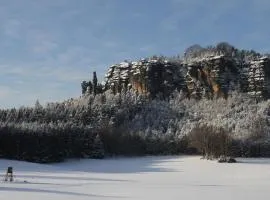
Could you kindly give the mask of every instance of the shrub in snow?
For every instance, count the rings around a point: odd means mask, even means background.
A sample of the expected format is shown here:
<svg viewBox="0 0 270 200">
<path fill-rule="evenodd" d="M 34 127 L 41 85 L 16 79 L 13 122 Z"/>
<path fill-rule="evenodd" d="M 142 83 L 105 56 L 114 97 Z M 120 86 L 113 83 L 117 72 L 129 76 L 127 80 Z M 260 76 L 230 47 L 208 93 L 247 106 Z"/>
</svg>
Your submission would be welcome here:
<svg viewBox="0 0 270 200">
<path fill-rule="evenodd" d="M 237 162 L 236 159 L 235 159 L 231 157 L 227 158 L 228 157 L 222 157 L 218 159 L 218 162 L 221 163 L 236 163 Z"/>
<path fill-rule="evenodd" d="M 203 124 L 202 125 L 198 125 L 193 129 L 189 135 L 190 143 L 191 146 L 196 148 L 202 153 L 204 158 L 209 159 L 216 159 L 222 156 L 226 157 L 228 156 L 231 139 L 227 131 L 226 132 L 223 128 L 219 128 Z"/>
<path fill-rule="evenodd" d="M 227 162 L 230 163 L 236 163 L 237 162 L 236 159 L 232 158 L 229 158 Z"/>
</svg>

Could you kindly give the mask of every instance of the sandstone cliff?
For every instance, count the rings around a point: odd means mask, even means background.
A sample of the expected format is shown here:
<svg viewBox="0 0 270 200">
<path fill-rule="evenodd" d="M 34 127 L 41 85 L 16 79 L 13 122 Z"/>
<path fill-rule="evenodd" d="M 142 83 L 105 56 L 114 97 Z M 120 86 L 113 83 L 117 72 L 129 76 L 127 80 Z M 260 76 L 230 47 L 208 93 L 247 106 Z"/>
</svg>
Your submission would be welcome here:
<svg viewBox="0 0 270 200">
<path fill-rule="evenodd" d="M 232 57 L 221 55 L 214 55 L 191 60 L 192 61 L 171 62 L 165 59 L 144 59 L 134 62 L 123 62 L 110 67 L 106 75 L 106 79 L 105 90 L 110 90 L 114 93 L 124 92 L 130 90 L 139 94 L 143 94 L 155 97 L 158 95 L 165 97 L 169 96 L 174 90 L 182 90 L 190 97 L 197 98 L 201 98 L 205 97 L 209 98 L 218 97 L 222 97 L 226 98 L 228 94 L 234 91 L 245 92 L 258 99 L 264 98 L 265 99 L 269 98 L 270 90 L 270 59 L 267 57 L 260 57 L 249 62 L 240 64 Z"/>
<path fill-rule="evenodd" d="M 186 83 L 190 96 L 195 98 L 208 97 L 210 98 L 215 96 L 218 97 L 226 97 L 229 92 L 236 89 L 239 72 L 237 67 L 231 58 L 221 55 L 217 56 L 213 56 L 207 57 L 201 59 L 186 63 L 184 65 L 187 69 L 186 79 Z"/>
<path fill-rule="evenodd" d="M 114 93 L 125 92 L 123 91 L 131 90 L 139 94 L 144 94 L 153 97 L 157 95 L 161 95 L 165 97 L 171 94 L 174 90 L 178 90 L 185 89 L 184 78 L 181 72 L 181 68 L 177 65 L 173 63 L 163 59 L 145 59 L 135 62 L 123 62 L 119 64 L 111 66 L 108 71 L 106 75 L 106 81 L 105 88 L 110 90 Z"/>
<path fill-rule="evenodd" d="M 270 59 L 266 57 L 262 57 L 258 59 L 251 62 L 250 63 L 247 71 L 248 73 L 247 78 L 248 76 L 248 92 L 251 96 L 256 98 L 257 99 L 269 99 L 270 89 Z"/>
</svg>

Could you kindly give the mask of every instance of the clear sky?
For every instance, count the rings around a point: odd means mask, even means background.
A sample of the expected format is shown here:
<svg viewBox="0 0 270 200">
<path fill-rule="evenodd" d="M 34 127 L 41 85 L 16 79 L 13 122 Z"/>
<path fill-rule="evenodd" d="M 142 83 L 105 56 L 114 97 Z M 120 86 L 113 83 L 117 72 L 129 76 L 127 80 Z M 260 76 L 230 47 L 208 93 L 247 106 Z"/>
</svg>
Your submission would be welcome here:
<svg viewBox="0 0 270 200">
<path fill-rule="evenodd" d="M 0 0 L 0 108 L 15 107 L 22 105 L 33 105 L 38 98 L 41 103 L 52 101 L 60 101 L 72 97 L 78 97 L 81 93 L 80 84 L 82 80 L 89 80 L 92 76 L 92 71 L 96 71 L 101 79 L 109 65 L 120 62 L 126 59 L 137 59 L 147 56 L 162 54 L 168 56 L 182 53 L 184 49 L 193 44 L 208 45 L 213 45 L 220 41 L 226 41 L 239 48 L 252 49 L 263 52 L 270 52 L 270 0 L 265 0 Z"/>
</svg>

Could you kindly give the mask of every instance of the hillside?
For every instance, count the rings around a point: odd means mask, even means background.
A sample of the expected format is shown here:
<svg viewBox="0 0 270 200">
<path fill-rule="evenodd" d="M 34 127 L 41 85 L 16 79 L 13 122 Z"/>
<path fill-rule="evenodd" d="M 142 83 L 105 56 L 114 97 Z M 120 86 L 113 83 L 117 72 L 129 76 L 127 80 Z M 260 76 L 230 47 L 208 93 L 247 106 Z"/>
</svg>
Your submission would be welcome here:
<svg viewBox="0 0 270 200">
<path fill-rule="evenodd" d="M 109 67 L 104 84 L 99 83 L 95 71 L 92 80 L 82 81 L 82 96 L 75 99 L 71 99 L 58 103 L 49 103 L 43 106 L 37 101 L 34 107 L 22 107 L 18 109 L 12 109 L 0 110 L 0 157 L 5 158 L 44 163 L 53 162 L 59 162 L 69 158 L 102 158 L 117 155 L 133 156 L 138 155 L 149 155 L 202 154 L 209 159 L 216 159 L 222 156 L 263 157 L 270 157 L 270 124 L 269 77 L 269 56 L 260 54 L 253 51 L 239 50 L 225 43 L 220 43 L 214 47 L 202 48 L 197 46 L 188 48 L 183 57 L 161 57 L 155 56 L 134 62 L 126 61 Z"/>
</svg>

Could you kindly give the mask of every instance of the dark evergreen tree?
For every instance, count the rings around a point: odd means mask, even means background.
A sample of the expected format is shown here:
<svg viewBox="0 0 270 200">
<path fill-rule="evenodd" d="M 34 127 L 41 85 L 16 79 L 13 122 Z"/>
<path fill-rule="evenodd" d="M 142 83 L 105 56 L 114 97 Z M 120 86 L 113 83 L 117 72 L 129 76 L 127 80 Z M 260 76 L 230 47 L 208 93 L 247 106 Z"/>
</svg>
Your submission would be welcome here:
<svg viewBox="0 0 270 200">
<path fill-rule="evenodd" d="M 88 84 L 88 93 L 91 94 L 93 93 L 93 85 L 91 81 L 89 81 Z"/>
<path fill-rule="evenodd" d="M 86 81 L 83 81 L 81 84 L 82 94 L 84 95 L 86 93 L 88 85 Z"/>
<path fill-rule="evenodd" d="M 104 145 L 99 135 L 99 133 L 95 138 L 93 144 L 93 148 L 90 156 L 91 158 L 100 159 L 104 158 L 105 154 Z"/>
<path fill-rule="evenodd" d="M 93 72 L 93 94 L 96 95 L 97 93 L 98 80 L 97 77 L 96 72 Z"/>
</svg>

